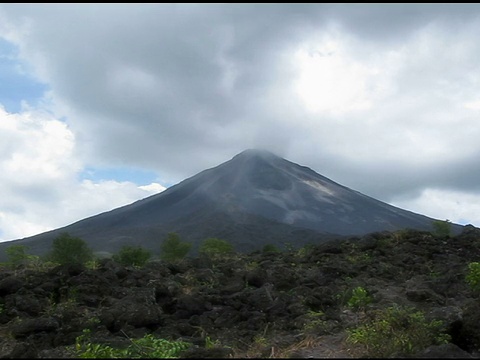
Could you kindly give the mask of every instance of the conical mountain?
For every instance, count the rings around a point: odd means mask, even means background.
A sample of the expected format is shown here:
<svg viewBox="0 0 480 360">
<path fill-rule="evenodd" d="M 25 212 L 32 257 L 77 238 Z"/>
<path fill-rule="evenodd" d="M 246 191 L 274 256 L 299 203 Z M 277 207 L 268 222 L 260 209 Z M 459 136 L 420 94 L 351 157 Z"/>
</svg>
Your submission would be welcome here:
<svg viewBox="0 0 480 360">
<path fill-rule="evenodd" d="M 27 244 L 33 253 L 45 253 L 51 245 L 52 240 L 62 232 L 81 237 L 96 251 L 116 252 L 123 245 L 139 245 L 158 253 L 159 246 L 169 232 L 177 232 L 183 240 L 192 241 L 195 249 L 201 241 L 209 237 L 221 238 L 232 242 L 238 251 L 249 251 L 260 249 L 267 244 L 300 246 L 310 242 L 318 242 L 340 236 L 357 235 L 386 230 L 393 231 L 406 228 L 430 230 L 434 219 L 395 207 L 338 184 L 308 168 L 289 161 L 264 150 L 249 149 L 213 168 L 205 170 L 159 193 L 128 205 L 77 222 L 62 228 L 12 242 L 0 243 L 0 248 L 14 244 Z"/>
</svg>

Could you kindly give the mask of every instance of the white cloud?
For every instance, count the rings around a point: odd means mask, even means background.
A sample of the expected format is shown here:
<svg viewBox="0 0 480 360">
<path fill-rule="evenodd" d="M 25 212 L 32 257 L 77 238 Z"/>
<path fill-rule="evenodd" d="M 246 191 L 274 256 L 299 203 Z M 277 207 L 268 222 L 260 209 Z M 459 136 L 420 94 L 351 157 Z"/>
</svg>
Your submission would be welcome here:
<svg viewBox="0 0 480 360">
<path fill-rule="evenodd" d="M 386 80 L 384 73 L 388 73 L 387 63 L 380 66 L 374 63 L 363 62 L 355 58 L 355 54 L 350 53 L 350 42 L 344 34 L 337 30 L 322 32 L 318 38 L 316 37 L 304 43 L 294 55 L 294 61 L 299 73 L 295 86 L 296 92 L 308 110 L 314 113 L 324 113 L 335 116 L 344 115 L 349 112 L 360 112 L 371 109 L 375 102 L 388 95 Z"/>
<path fill-rule="evenodd" d="M 429 188 L 422 191 L 420 195 L 414 199 L 393 200 L 392 205 L 420 213 L 424 215 L 443 220 L 447 220 L 464 225 L 468 224 L 472 224 L 476 226 L 480 226 L 480 194 L 474 194 L 461 191 L 457 191 Z"/>
<path fill-rule="evenodd" d="M 158 183 L 151 183 L 151 184 L 143 186 L 139 186 L 140 189 L 148 191 L 153 193 L 157 193 L 165 190 L 166 188 L 166 187 Z"/>
<path fill-rule="evenodd" d="M 10 114 L 0 107 L 0 185 L 0 191 L 3 195 L 0 199 L 0 241 L 9 240 L 33 235 L 72 223 L 86 217 L 124 205 L 166 189 L 158 183 L 140 186 L 130 182 L 102 181 L 95 183 L 89 180 L 78 180 L 82 165 L 75 153 L 75 137 L 67 125 L 44 112 L 39 112 L 31 109 L 17 114 Z"/>
</svg>

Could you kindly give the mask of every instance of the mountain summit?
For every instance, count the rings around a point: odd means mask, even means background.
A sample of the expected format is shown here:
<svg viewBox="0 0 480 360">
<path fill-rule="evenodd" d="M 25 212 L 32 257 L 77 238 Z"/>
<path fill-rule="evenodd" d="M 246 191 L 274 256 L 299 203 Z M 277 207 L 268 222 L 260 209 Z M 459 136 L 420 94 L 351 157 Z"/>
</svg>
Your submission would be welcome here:
<svg viewBox="0 0 480 360">
<path fill-rule="evenodd" d="M 393 231 L 405 228 L 430 230 L 434 219 L 395 207 L 338 184 L 307 167 L 301 166 L 264 150 L 250 149 L 242 152 L 225 162 L 213 168 L 205 170 L 157 194 L 122 207 L 87 218 L 62 228 L 12 242 L 0 243 L 0 249 L 12 244 L 25 244 L 35 253 L 43 253 L 48 250 L 53 239 L 63 231 L 81 237 L 96 251 L 116 252 L 123 245 L 139 245 L 157 252 L 160 244 L 169 232 L 177 232 L 183 240 L 192 241 L 195 249 L 199 242 L 209 237 L 218 237 L 232 242 L 238 251 L 250 251 L 259 249 L 266 244 L 282 245 L 286 243 L 299 246 L 309 242 L 318 242 L 340 236 L 359 235 L 379 231 Z"/>
</svg>

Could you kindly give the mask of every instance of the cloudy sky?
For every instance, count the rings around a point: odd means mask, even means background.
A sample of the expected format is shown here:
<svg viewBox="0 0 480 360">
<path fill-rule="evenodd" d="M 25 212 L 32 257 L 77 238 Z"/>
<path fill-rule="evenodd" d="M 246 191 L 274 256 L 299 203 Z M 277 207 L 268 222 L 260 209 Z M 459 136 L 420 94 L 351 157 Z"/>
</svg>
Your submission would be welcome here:
<svg viewBox="0 0 480 360">
<path fill-rule="evenodd" d="M 207 168 L 212 168 L 248 148 L 261 148 L 310 168 L 336 182 L 388 203 L 438 219 L 480 226 L 480 4 L 197 4 L 6 4 L 0 4 L 0 241 L 16 239 L 53 229 L 154 194 Z"/>
</svg>

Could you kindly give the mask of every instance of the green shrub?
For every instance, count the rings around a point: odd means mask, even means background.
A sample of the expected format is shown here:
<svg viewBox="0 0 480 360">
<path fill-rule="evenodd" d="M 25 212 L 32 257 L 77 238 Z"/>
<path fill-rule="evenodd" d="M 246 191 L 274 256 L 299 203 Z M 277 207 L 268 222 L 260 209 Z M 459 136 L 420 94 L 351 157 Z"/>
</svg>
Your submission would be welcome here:
<svg viewBox="0 0 480 360">
<path fill-rule="evenodd" d="M 472 290 L 475 291 L 480 291 L 480 262 L 472 262 L 468 264 L 468 272 L 466 276 L 466 281 L 469 285 Z"/>
<path fill-rule="evenodd" d="M 433 230 L 433 235 L 439 237 L 449 237 L 451 234 L 451 223 L 448 219 L 444 221 L 438 220 L 436 220 L 432 222 Z"/>
<path fill-rule="evenodd" d="M 221 239 L 215 238 L 208 238 L 203 241 L 199 249 L 200 254 L 206 255 L 210 257 L 217 257 L 229 254 L 234 252 L 233 245 L 226 241 Z"/>
<path fill-rule="evenodd" d="M 6 247 L 5 252 L 8 258 L 8 261 L 10 265 L 15 267 L 19 265 L 26 264 L 29 258 L 29 255 L 25 252 L 28 248 L 28 246 L 22 245 L 11 245 L 11 246 Z"/>
<path fill-rule="evenodd" d="M 187 242 L 181 241 L 179 235 L 173 232 L 167 234 L 167 239 L 162 243 L 161 247 L 161 251 L 160 258 L 166 261 L 174 261 L 183 259 L 187 255 L 191 248 L 193 244 Z"/>
<path fill-rule="evenodd" d="M 114 254 L 112 258 L 119 263 L 125 265 L 130 265 L 140 267 L 144 265 L 149 260 L 151 256 L 151 252 L 145 249 L 140 246 L 132 246 L 124 245 L 117 254 Z"/>
<path fill-rule="evenodd" d="M 262 251 L 263 253 L 274 252 L 276 253 L 280 251 L 277 246 L 276 246 L 272 244 L 267 244 L 263 247 Z"/>
<path fill-rule="evenodd" d="M 47 271 L 58 265 L 58 264 L 48 261 L 48 255 L 46 260 L 41 258 L 37 255 L 26 254 L 26 251 L 29 247 L 25 245 L 13 245 L 6 248 L 5 252 L 8 258 L 8 266 L 15 268 L 22 266 L 28 269 L 31 269 L 35 271 Z"/>
<path fill-rule="evenodd" d="M 359 286 L 359 287 L 354 288 L 352 291 L 352 295 L 348 301 L 347 300 L 347 305 L 348 307 L 356 309 L 365 307 L 367 305 L 372 302 L 372 297 L 368 295 L 368 293 L 364 288 Z"/>
<path fill-rule="evenodd" d="M 311 332 L 313 331 L 318 334 L 319 333 L 317 332 L 326 326 L 326 322 L 325 313 L 321 311 L 318 311 L 308 310 L 306 314 L 306 320 L 303 326 L 303 331 L 307 332 Z"/>
<path fill-rule="evenodd" d="M 182 351 L 186 350 L 192 344 L 180 341 L 171 341 L 157 338 L 150 334 L 145 335 L 142 339 L 130 339 L 131 343 L 127 348 L 119 349 L 102 344 L 92 344 L 90 341 L 90 331 L 86 328 L 82 334 L 76 338 L 75 350 L 77 355 L 81 358 L 178 358 Z"/>
<path fill-rule="evenodd" d="M 69 233 L 65 232 L 58 236 L 53 240 L 52 249 L 48 257 L 49 260 L 60 264 L 71 264 L 75 263 L 80 264 L 84 264 L 93 259 L 93 251 L 88 246 L 86 242 L 80 238 L 71 236 Z"/>
<path fill-rule="evenodd" d="M 314 245 L 312 244 L 306 244 L 306 245 L 300 248 L 296 251 L 296 256 L 303 258 L 304 257 L 311 253 L 314 248 Z"/>
<path fill-rule="evenodd" d="M 360 344 L 364 345 L 369 357 L 389 357 L 401 354 L 412 354 L 422 350 L 431 345 L 442 344 L 447 343 L 450 339 L 448 334 L 443 333 L 443 322 L 435 320 L 427 323 L 423 313 L 412 308 L 404 308 L 397 306 L 393 306 L 388 308 L 377 311 L 373 320 L 356 328 L 347 330 L 348 334 L 348 341 L 355 344 Z"/>
</svg>

